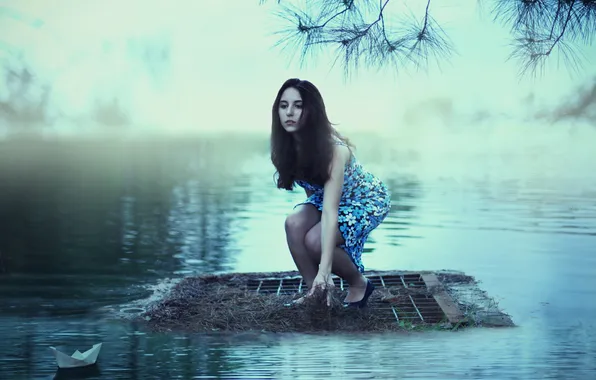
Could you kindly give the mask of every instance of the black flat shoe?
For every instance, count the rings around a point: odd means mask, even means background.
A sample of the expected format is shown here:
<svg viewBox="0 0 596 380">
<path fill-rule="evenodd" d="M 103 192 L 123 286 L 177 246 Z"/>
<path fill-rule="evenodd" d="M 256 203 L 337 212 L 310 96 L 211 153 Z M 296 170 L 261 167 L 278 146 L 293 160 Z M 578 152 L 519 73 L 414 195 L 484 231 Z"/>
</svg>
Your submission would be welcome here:
<svg viewBox="0 0 596 380">
<path fill-rule="evenodd" d="M 344 302 L 343 305 L 344 308 L 358 308 L 358 309 L 366 307 L 368 299 L 375 289 L 375 287 L 369 279 L 367 279 L 367 284 L 364 296 L 360 301 L 352 302 Z"/>
</svg>

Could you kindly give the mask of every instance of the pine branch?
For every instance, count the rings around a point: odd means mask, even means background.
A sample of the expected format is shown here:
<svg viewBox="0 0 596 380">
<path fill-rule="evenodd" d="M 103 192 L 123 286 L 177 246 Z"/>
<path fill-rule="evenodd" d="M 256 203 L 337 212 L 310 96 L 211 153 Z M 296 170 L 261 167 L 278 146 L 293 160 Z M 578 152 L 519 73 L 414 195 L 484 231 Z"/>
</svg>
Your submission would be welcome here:
<svg viewBox="0 0 596 380">
<path fill-rule="evenodd" d="M 391 0 L 360 0 L 309 0 L 309 6 L 314 4 L 320 8 L 320 13 L 317 17 L 311 12 L 285 6 L 280 15 L 293 26 L 285 30 L 286 36 L 278 42 L 301 52 L 301 64 L 305 63 L 308 55 L 313 54 L 315 49 L 336 51 L 337 56 L 333 65 L 341 59 L 347 74 L 350 67 L 357 68 L 362 61 L 371 67 L 394 66 L 397 70 L 413 63 L 417 68 L 428 63 L 430 57 L 434 57 L 439 63 L 453 54 L 453 47 L 447 36 L 433 18 L 431 12 L 431 0 L 427 0 L 424 14 L 417 20 L 411 20 L 397 32 L 391 29 L 386 17 L 386 11 Z M 580 68 L 582 61 L 574 42 L 581 41 L 589 45 L 596 34 L 596 0 L 477 0 L 480 6 L 490 1 L 494 4 L 493 10 L 494 20 L 510 28 L 512 36 L 512 51 L 508 59 L 519 59 L 520 73 L 538 72 L 555 50 L 564 58 L 567 66 L 572 69 Z M 367 23 L 359 8 L 364 6 L 375 7 L 374 19 Z"/>
<path fill-rule="evenodd" d="M 427 0 L 425 12 L 420 20 L 412 20 L 399 32 L 389 30 L 385 12 L 391 0 L 379 0 L 375 6 L 373 1 L 361 1 L 358 7 L 354 0 L 321 0 L 316 3 L 320 9 L 319 15 L 285 4 L 277 15 L 292 25 L 280 33 L 284 35 L 278 44 L 291 51 L 300 51 L 300 65 L 305 64 L 307 56 L 315 50 L 335 50 L 336 55 L 332 65 L 335 66 L 339 61 L 343 62 L 345 74 L 349 75 L 351 67 L 356 70 L 363 61 L 367 66 L 380 68 L 390 65 L 400 69 L 404 67 L 404 62 L 413 63 L 418 69 L 428 62 L 429 57 L 435 56 L 438 61 L 452 53 L 452 46 L 446 35 L 431 16 L 431 0 Z M 366 21 L 365 13 L 374 14 L 374 19 Z M 368 6 L 368 12 L 361 12 L 361 6 Z"/>
<path fill-rule="evenodd" d="M 573 43 L 577 40 L 582 40 L 589 45 L 596 30 L 596 0 L 497 0 L 494 9 L 494 20 L 509 25 L 511 32 L 514 36 L 512 44 L 513 50 L 507 59 L 516 59 L 519 63 L 519 75 L 534 74 L 543 70 L 548 59 L 556 49 L 564 59 L 566 67 L 571 70 L 577 70 L 582 66 L 583 58 Z"/>
</svg>

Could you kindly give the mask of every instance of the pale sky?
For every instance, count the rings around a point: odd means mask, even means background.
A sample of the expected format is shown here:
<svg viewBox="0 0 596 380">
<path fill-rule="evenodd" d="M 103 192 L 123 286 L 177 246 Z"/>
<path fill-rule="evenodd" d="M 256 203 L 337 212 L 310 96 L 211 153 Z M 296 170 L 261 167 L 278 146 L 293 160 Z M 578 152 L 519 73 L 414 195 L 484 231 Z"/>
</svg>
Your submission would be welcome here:
<svg viewBox="0 0 596 380">
<path fill-rule="evenodd" d="M 273 46 L 278 38 L 271 33 L 279 29 L 279 21 L 272 12 L 278 7 L 275 0 L 259 6 L 259 0 L 237 1 L 146 1 L 64 0 L 58 1 L 0 1 L 0 6 L 18 10 L 19 14 L 5 12 L 0 21 L 4 45 L 0 45 L 0 53 L 8 58 L 11 47 L 20 48 L 39 75 L 52 83 L 55 106 L 70 115 L 86 115 L 96 98 L 118 97 L 138 128 L 177 131 L 249 130 L 269 132 L 271 104 L 280 85 L 289 77 L 309 79 L 320 89 L 326 101 L 330 118 L 346 130 L 374 129 L 380 131 L 392 128 L 421 103 L 438 98 L 451 99 L 457 112 L 473 112 L 479 109 L 522 116 L 526 105 L 520 101 L 532 91 L 543 104 L 556 104 L 573 92 L 579 84 L 588 82 L 596 76 L 596 49 L 590 47 L 583 50 L 587 58 L 583 71 L 574 74 L 563 68 L 556 68 L 556 56 L 552 57 L 546 75 L 534 80 L 530 77 L 520 81 L 515 63 L 505 62 L 510 50 L 507 30 L 492 21 L 488 14 L 482 17 L 475 0 L 455 0 L 431 3 L 432 14 L 450 36 L 458 52 L 440 72 L 432 62 L 429 72 L 393 73 L 387 70 L 376 73 L 364 70 L 345 82 L 341 67 L 331 68 L 325 55 L 301 69 L 296 61 L 290 62 L 288 54 Z M 129 52 L 132 40 L 169 47 L 169 61 L 151 66 L 163 73 L 160 81 L 153 80 L 146 64 Z M 411 10 L 422 18 L 424 2 L 410 1 Z M 400 2 L 394 1 L 388 11 L 401 15 Z"/>
</svg>

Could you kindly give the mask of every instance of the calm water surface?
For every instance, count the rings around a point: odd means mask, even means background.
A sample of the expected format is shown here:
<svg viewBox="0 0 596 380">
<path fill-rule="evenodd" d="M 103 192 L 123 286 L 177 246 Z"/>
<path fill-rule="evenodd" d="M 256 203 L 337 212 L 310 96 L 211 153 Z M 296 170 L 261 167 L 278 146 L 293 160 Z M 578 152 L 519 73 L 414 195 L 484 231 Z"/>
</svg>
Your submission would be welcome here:
<svg viewBox="0 0 596 380">
<path fill-rule="evenodd" d="M 129 303 L 155 295 L 171 279 L 207 272 L 293 270 L 283 234 L 283 220 L 294 204 L 303 198 L 301 191 L 287 193 L 274 189 L 266 139 L 240 135 L 229 141 L 219 138 L 176 140 L 37 143 L 15 141 L 0 143 L 0 336 L 0 379 L 61 378 L 48 346 L 53 345 L 70 352 L 104 342 L 97 368 L 81 377 L 114 379 L 235 378 L 320 378 L 345 376 L 349 378 L 494 378 L 587 379 L 596 376 L 596 174 L 581 167 L 594 167 L 596 153 L 583 155 L 590 163 L 567 166 L 544 151 L 533 151 L 525 155 L 455 154 L 431 159 L 405 150 L 379 155 L 374 143 L 364 144 L 359 154 L 368 167 L 383 177 L 393 191 L 393 210 L 383 225 L 372 234 L 363 260 L 368 269 L 406 270 L 453 269 L 475 276 L 519 327 L 503 329 L 469 329 L 464 331 L 358 335 L 242 334 L 155 334 L 122 318 Z"/>
</svg>

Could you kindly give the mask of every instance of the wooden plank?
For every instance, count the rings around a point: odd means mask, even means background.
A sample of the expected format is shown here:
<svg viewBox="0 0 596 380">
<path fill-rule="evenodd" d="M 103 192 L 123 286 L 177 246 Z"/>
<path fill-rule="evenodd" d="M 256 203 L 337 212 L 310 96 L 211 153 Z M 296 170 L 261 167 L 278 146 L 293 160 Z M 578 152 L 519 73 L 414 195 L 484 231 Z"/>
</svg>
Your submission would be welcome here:
<svg viewBox="0 0 596 380">
<path fill-rule="evenodd" d="M 445 314 L 450 323 L 455 324 L 460 323 L 464 320 L 464 316 L 457 305 L 453 300 L 451 296 L 445 291 L 443 286 L 438 279 L 435 274 L 431 273 L 425 273 L 420 275 L 427 286 L 427 289 L 435 288 L 440 290 L 435 293 L 434 298 Z"/>
</svg>

